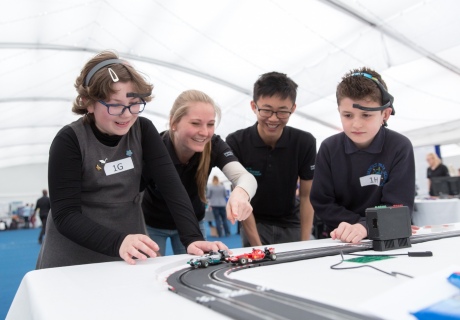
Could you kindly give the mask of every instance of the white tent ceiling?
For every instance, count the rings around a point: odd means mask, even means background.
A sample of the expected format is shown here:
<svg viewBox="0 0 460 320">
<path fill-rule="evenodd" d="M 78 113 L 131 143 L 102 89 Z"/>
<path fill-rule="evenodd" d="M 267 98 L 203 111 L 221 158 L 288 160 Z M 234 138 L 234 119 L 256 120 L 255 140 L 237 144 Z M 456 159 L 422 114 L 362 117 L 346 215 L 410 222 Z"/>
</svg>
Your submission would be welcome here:
<svg viewBox="0 0 460 320">
<path fill-rule="evenodd" d="M 19 0 L 7 3 L 0 12 L 0 168 L 21 165 L 47 162 L 50 144 L 58 129 L 77 118 L 70 111 L 75 92 L 73 84 L 84 63 L 96 53 L 105 49 L 113 49 L 145 73 L 154 85 L 155 99 L 148 105 L 144 115 L 152 120 L 160 131 L 166 128 L 168 110 L 176 96 L 184 90 L 193 88 L 203 90 L 215 99 L 223 110 L 223 119 L 216 132 L 223 137 L 234 130 L 254 124 L 255 118 L 249 106 L 253 84 L 260 74 L 270 71 L 285 72 L 299 84 L 297 111 L 290 120 L 290 125 L 309 131 L 315 135 L 318 142 L 339 131 L 341 126 L 336 109 L 335 88 L 343 74 L 353 68 L 368 66 L 381 73 L 395 99 L 396 115 L 389 120 L 390 128 L 406 134 L 415 146 L 460 142 L 460 136 L 460 42 L 460 2 L 453 0 L 390 0 L 386 1 L 364 0 L 347 1 L 323 0 L 219 0 L 131 0 L 88 0 Z"/>
</svg>

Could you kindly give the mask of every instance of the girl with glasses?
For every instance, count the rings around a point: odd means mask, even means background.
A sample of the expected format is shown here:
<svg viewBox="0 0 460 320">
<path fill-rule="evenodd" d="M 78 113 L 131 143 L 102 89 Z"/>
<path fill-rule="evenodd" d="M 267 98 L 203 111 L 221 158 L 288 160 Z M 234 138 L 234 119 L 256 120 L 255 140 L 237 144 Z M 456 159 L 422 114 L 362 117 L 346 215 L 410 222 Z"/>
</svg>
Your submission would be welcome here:
<svg viewBox="0 0 460 320">
<path fill-rule="evenodd" d="M 143 260 L 155 256 L 159 245 L 147 236 L 141 208 L 141 174 L 155 182 L 177 222 L 182 242 L 188 253 L 201 255 L 206 251 L 228 249 L 222 242 L 205 242 L 189 199 L 160 136 L 151 121 L 139 116 L 146 102 L 152 101 L 152 85 L 126 61 L 122 60 L 113 52 L 103 51 L 87 62 L 75 82 L 77 94 L 71 111 L 82 116 L 59 131 L 53 141 L 50 150 L 48 175 L 51 210 L 47 223 L 46 234 L 37 263 L 37 269 L 92 263 L 124 260 L 130 264 L 136 264 L 134 259 Z"/>
</svg>

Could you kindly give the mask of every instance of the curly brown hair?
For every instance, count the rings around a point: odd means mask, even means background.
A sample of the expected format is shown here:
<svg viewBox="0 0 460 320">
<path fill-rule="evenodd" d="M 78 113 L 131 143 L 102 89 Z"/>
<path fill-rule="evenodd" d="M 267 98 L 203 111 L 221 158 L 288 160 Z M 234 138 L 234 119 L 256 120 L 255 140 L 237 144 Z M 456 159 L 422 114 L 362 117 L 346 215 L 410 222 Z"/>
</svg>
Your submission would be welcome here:
<svg viewBox="0 0 460 320">
<path fill-rule="evenodd" d="M 85 86 L 85 79 L 94 66 L 103 61 L 111 59 L 119 59 L 119 55 L 112 51 L 102 51 L 87 62 L 82 69 L 80 74 L 77 78 L 74 85 L 78 94 L 73 103 L 72 111 L 76 114 L 85 115 L 89 106 L 100 100 L 105 100 L 109 98 L 111 94 L 115 93 L 112 87 L 114 82 L 107 71 L 109 67 L 115 72 L 118 77 L 120 82 L 132 82 L 133 86 L 137 93 L 146 94 L 150 94 L 143 98 L 147 103 L 153 99 L 151 93 L 153 89 L 153 85 L 147 82 L 140 72 L 136 71 L 128 62 L 123 60 L 123 63 L 117 63 L 108 65 L 96 71 L 90 80 L 88 86 Z M 88 117 L 91 121 L 93 115 L 88 114 Z"/>
<path fill-rule="evenodd" d="M 365 73 L 369 74 L 377 79 L 383 87 L 387 90 L 387 87 L 380 74 L 373 70 L 367 67 L 363 67 L 359 69 L 354 69 L 350 71 L 343 76 L 341 81 L 338 85 L 336 90 L 336 94 L 337 104 L 339 105 L 341 100 L 345 98 L 349 98 L 353 100 L 362 100 L 369 99 L 372 101 L 380 103 L 383 105 L 382 98 L 382 93 L 379 88 L 377 84 L 372 80 L 368 78 L 361 76 L 351 76 L 355 73 Z"/>
</svg>

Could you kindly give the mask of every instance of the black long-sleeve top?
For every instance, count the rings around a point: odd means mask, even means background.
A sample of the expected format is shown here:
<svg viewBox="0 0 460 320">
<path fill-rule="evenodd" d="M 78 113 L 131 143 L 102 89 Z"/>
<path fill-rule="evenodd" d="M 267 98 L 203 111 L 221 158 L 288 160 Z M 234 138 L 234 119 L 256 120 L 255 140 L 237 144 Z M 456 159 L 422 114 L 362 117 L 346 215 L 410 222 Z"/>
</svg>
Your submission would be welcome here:
<svg viewBox="0 0 460 320">
<path fill-rule="evenodd" d="M 81 214 L 81 192 L 82 156 L 77 136 L 70 126 L 64 126 L 56 136 L 51 146 L 50 151 L 48 174 L 49 190 L 53 220 L 59 232 L 71 240 L 89 249 L 111 256 L 118 256 L 120 246 L 127 234 L 116 231 L 101 225 Z M 186 247 L 193 242 L 203 240 L 201 232 L 189 198 L 180 180 L 158 132 L 151 121 L 140 116 L 139 119 L 142 135 L 142 148 L 144 165 L 143 174 L 156 183 L 169 207 L 184 245 Z M 92 129 L 97 139 L 103 144 L 109 146 L 117 146 L 122 136 L 110 136 L 102 133 L 92 124 Z M 141 184 L 139 180 L 139 184 L 130 187 L 139 189 Z"/>
<path fill-rule="evenodd" d="M 176 222 L 176 219 L 172 219 L 171 209 L 165 199 L 163 192 L 155 182 L 149 181 L 148 177 L 143 176 L 145 184 L 147 184 L 142 204 L 143 214 L 147 225 L 155 228 L 172 230 L 179 229 Z M 201 201 L 196 180 L 196 174 L 201 156 L 201 152 L 195 153 L 186 165 L 182 164 L 177 157 L 174 147 L 169 137 L 169 133 L 167 131 L 160 134 L 164 144 L 170 155 L 175 167 L 191 201 L 196 218 L 200 221 L 205 217 L 205 204 Z M 222 170 L 228 163 L 237 160 L 229 146 L 217 135 L 213 135 L 211 142 L 211 151 L 210 162 L 208 168 L 208 176 L 214 166 Z"/>
</svg>

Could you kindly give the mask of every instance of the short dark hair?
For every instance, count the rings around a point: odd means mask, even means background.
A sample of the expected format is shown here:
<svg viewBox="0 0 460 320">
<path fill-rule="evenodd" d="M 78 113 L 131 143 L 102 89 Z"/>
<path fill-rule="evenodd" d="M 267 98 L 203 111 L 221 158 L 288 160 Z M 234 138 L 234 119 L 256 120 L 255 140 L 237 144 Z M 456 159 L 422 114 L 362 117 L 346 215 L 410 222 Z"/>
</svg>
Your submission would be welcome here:
<svg viewBox="0 0 460 320">
<path fill-rule="evenodd" d="M 298 85 L 291 79 L 285 74 L 277 72 L 269 72 L 261 75 L 254 85 L 253 96 L 253 101 L 256 102 L 261 97 L 267 97 L 278 96 L 282 99 L 290 98 L 294 104 L 296 100 L 297 90 Z"/>
<path fill-rule="evenodd" d="M 354 73 L 365 73 L 369 74 L 377 79 L 383 87 L 387 90 L 387 87 L 380 74 L 373 70 L 367 67 L 361 67 L 363 68 L 351 70 L 343 76 L 341 81 L 338 85 L 336 90 L 336 94 L 337 104 L 340 104 L 340 101 L 345 98 L 349 98 L 355 100 L 362 100 L 367 98 L 379 103 L 383 105 L 382 97 L 382 93 L 379 88 L 377 84 L 372 80 L 368 78 L 361 76 L 353 76 Z"/>
</svg>

